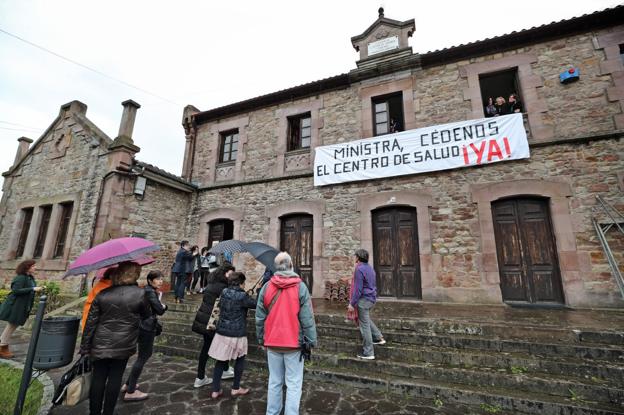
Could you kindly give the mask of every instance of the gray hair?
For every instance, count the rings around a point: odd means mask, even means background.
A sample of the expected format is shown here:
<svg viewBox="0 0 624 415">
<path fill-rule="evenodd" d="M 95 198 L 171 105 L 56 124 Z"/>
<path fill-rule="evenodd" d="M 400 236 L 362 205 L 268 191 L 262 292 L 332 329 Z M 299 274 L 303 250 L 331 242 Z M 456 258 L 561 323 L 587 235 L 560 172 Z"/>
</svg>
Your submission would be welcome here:
<svg viewBox="0 0 624 415">
<path fill-rule="evenodd" d="M 369 254 L 366 250 L 362 249 L 357 249 L 354 254 L 358 261 L 364 263 L 368 263 L 369 258 Z"/>
<path fill-rule="evenodd" d="M 277 271 L 293 271 L 293 264 L 291 256 L 286 252 L 281 252 L 275 257 L 274 262 Z"/>
</svg>

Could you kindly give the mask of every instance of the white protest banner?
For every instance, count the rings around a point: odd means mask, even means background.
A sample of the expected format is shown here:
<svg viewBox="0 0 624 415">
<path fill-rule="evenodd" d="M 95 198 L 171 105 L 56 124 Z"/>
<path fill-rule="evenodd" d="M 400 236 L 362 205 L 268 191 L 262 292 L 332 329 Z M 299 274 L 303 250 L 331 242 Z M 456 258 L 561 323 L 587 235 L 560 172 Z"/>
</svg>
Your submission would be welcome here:
<svg viewBox="0 0 624 415">
<path fill-rule="evenodd" d="M 317 186 L 443 170 L 487 164 L 502 161 L 529 158 L 529 148 L 522 117 L 520 113 L 504 116 L 464 121 L 412 130 L 338 144 L 318 147 L 315 149 L 314 172 L 314 185 Z"/>
</svg>

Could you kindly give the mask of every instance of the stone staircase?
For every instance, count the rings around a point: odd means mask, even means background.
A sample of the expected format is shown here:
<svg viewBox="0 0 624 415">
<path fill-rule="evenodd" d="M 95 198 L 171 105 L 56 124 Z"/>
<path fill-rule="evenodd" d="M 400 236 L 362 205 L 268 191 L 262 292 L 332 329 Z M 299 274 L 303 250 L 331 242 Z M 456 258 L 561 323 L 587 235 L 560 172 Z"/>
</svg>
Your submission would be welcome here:
<svg viewBox="0 0 624 415">
<path fill-rule="evenodd" d="M 362 361 L 355 358 L 360 342 L 357 326 L 344 320 L 343 304 L 335 308 L 320 301 L 315 307 L 319 346 L 313 352 L 313 361 L 306 366 L 306 379 L 314 378 L 337 383 L 430 399 L 433 406 L 460 405 L 481 409 L 481 413 L 556 414 L 624 414 L 624 312 L 592 312 L 565 310 L 515 311 L 505 307 L 484 308 L 392 303 L 377 306 L 372 316 L 388 341 L 387 345 L 375 347 L 376 361 Z M 199 295 L 190 302 L 171 306 L 163 318 L 164 332 L 157 340 L 156 350 L 167 354 L 195 359 L 201 346 L 201 337 L 191 332 L 191 323 L 198 305 Z M 250 364 L 262 368 L 266 367 L 262 350 L 256 346 L 252 314 L 249 319 Z M 407 310 L 428 310 L 434 308 L 435 312 L 412 313 Z"/>
</svg>

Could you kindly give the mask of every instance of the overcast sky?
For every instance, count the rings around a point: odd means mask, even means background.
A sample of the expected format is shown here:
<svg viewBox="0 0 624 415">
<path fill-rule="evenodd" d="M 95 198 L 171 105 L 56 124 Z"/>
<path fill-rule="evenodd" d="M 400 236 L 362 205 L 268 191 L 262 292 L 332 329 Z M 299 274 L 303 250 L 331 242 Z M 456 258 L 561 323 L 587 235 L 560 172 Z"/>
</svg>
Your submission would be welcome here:
<svg viewBox="0 0 624 415">
<path fill-rule="evenodd" d="M 303 1 L 170 1 L 0 0 L 0 29 L 155 95 L 150 95 L 68 62 L 0 32 L 0 169 L 5 172 L 13 163 L 18 137 L 26 136 L 36 140 L 57 116 L 60 105 L 78 99 L 88 106 L 87 117 L 113 138 L 117 135 L 123 100 L 132 99 L 140 103 L 133 138 L 141 149 L 138 158 L 176 174 L 181 172 L 184 142 L 181 119 L 184 106 L 190 104 L 205 110 L 346 72 L 354 68 L 359 55 L 351 46 L 350 37 L 361 33 L 376 20 L 378 6 L 384 6 L 386 17 L 398 20 L 416 19 L 416 31 L 410 42 L 415 52 L 421 53 L 483 39 L 616 6 L 619 1 L 527 0 L 520 2 L 473 1 L 401 1 L 397 0 Z M 562 68 L 579 62 L 562 62 Z"/>
</svg>

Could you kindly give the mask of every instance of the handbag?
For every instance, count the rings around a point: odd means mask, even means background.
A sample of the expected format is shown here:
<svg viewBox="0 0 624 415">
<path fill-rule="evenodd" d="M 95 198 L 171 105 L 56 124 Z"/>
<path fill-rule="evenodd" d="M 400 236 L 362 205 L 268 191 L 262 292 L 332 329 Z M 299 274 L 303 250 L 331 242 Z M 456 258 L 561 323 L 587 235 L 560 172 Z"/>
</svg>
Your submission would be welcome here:
<svg viewBox="0 0 624 415">
<path fill-rule="evenodd" d="M 163 328 L 162 323 L 160 323 L 157 319 L 155 322 L 155 336 L 159 336 L 162 332 Z"/>
<path fill-rule="evenodd" d="M 219 317 L 220 315 L 220 295 L 215 301 L 212 310 L 206 329 L 210 331 L 216 331 L 216 327 L 218 324 Z"/>
<path fill-rule="evenodd" d="M 61 379 L 57 390 L 53 399 L 53 404 L 56 405 L 60 404 L 68 406 L 74 406 L 85 400 L 89 397 L 89 393 L 91 384 L 92 370 L 91 364 L 89 356 L 85 355 L 80 357 L 70 370 L 63 375 Z"/>
</svg>

